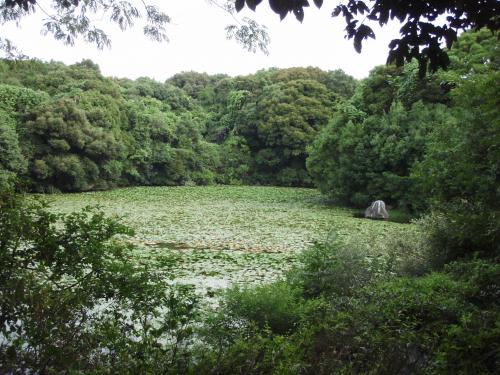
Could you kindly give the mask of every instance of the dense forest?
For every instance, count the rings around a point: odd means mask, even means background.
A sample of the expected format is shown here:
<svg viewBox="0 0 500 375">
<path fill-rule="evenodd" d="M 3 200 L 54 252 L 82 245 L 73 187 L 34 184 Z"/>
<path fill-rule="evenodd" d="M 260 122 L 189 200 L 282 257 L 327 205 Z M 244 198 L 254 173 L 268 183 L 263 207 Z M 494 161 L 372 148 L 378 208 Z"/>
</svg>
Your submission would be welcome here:
<svg viewBox="0 0 500 375">
<path fill-rule="evenodd" d="M 352 97 L 357 81 L 340 71 L 326 72 L 313 68 L 298 68 L 285 70 L 271 69 L 250 76 L 233 78 L 223 75 L 211 76 L 194 72 L 180 73 L 161 84 L 145 77 L 134 81 L 106 78 L 101 75 L 98 67 L 88 60 L 71 66 L 35 61 L 2 61 L 1 75 L 2 115 L 6 120 L 3 126 L 10 134 L 2 151 L 2 169 L 18 176 L 27 190 L 40 192 L 92 190 L 134 185 L 169 185 L 225 183 L 230 184 L 274 184 L 292 186 L 313 186 L 305 166 L 306 148 L 333 116 L 335 107 Z"/>
<path fill-rule="evenodd" d="M 177 74 L 163 84 L 147 78 L 134 80 L 106 78 L 90 60 L 69 66 L 54 62 L 4 60 L 0 62 L 0 80 L 2 143 L 0 150 L 0 179 L 5 182 L 11 176 L 17 176 L 21 189 L 37 192 L 73 192 L 135 185 L 246 184 L 317 187 L 336 202 L 364 207 L 376 198 L 409 210 L 426 210 L 429 200 L 481 194 L 492 198 L 496 193 L 495 178 L 498 156 L 494 148 L 481 143 L 484 138 L 496 144 L 494 135 L 497 103 L 498 53 L 496 38 L 485 30 L 478 33 L 464 34 L 450 52 L 450 69 L 420 79 L 418 66 L 415 62 L 404 67 L 379 66 L 360 82 L 340 71 L 325 72 L 314 68 L 267 69 L 248 76 L 234 77 L 187 72 Z M 468 178 L 467 187 L 460 183 L 463 178 Z"/>
<path fill-rule="evenodd" d="M 162 83 L 146 78 L 131 80 L 104 77 L 90 60 L 69 66 L 55 62 L 0 60 L 0 172 L 1 200 L 0 240 L 2 277 L 1 339 L 0 356 L 8 373 L 44 367 L 41 373 L 139 373 L 292 374 L 369 373 L 377 374 L 496 373 L 500 364 L 500 285 L 500 146 L 500 52 L 497 36 L 486 30 L 463 33 L 448 52 L 450 67 L 422 77 L 418 64 L 377 66 L 360 82 L 341 71 L 325 71 L 315 68 L 267 69 L 248 76 L 233 77 L 190 72 L 179 73 Z M 10 185 L 23 192 L 77 192 L 138 185 L 185 185 L 230 184 L 317 187 L 331 203 L 353 207 L 365 207 L 376 198 L 421 217 L 415 237 L 394 239 L 384 259 L 368 259 L 360 249 L 335 241 L 314 244 L 286 279 L 254 289 L 231 289 L 202 326 L 194 324 L 195 298 L 186 289 L 168 289 L 145 269 L 139 272 L 127 263 L 124 246 L 107 240 L 129 229 L 90 209 L 63 219 L 47 212 L 43 204 L 27 203 L 8 190 Z M 111 299 L 121 307 L 106 320 L 93 320 L 86 315 L 105 299 Z M 53 320 L 43 320 L 43 311 L 51 311 Z M 27 322 L 23 332 L 18 321 Z"/>
</svg>

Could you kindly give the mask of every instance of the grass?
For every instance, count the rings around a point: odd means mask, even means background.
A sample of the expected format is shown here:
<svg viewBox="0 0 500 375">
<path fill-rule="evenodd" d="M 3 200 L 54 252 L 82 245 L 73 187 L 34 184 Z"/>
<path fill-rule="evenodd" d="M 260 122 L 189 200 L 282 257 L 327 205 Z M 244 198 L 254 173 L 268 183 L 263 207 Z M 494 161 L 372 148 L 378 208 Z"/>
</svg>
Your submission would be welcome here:
<svg viewBox="0 0 500 375">
<path fill-rule="evenodd" d="M 313 241 L 323 240 L 333 232 L 345 240 L 359 242 L 369 251 L 382 246 L 388 238 L 401 235 L 413 227 L 392 222 L 367 220 L 353 217 L 353 210 L 325 206 L 317 190 L 290 188 L 226 186 L 187 187 L 144 187 L 120 189 L 111 191 L 52 195 L 48 197 L 54 211 L 68 213 L 90 205 L 99 205 L 108 215 L 116 215 L 136 231 L 135 237 L 127 239 L 137 247 L 133 256 L 140 262 L 162 270 L 172 282 L 194 284 L 199 292 L 211 296 L 219 290 L 236 283 L 246 285 L 274 280 L 279 277 L 295 263 L 297 254 L 311 245 Z"/>
</svg>

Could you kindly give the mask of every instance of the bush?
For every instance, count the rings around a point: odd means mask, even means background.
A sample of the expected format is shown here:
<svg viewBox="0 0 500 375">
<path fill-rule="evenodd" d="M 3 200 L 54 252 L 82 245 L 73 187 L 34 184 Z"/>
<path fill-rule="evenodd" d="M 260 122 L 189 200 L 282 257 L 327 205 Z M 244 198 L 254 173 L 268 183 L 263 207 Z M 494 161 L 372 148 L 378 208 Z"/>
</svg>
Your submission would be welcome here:
<svg viewBox="0 0 500 375">
<path fill-rule="evenodd" d="M 132 231 L 97 210 L 89 208 L 66 216 L 50 213 L 43 202 L 25 199 L 8 191 L 0 191 L 0 373 L 80 373 L 84 372 L 127 373 L 131 372 L 148 373 L 156 372 L 159 368 L 167 373 L 176 373 L 186 365 L 185 348 L 192 338 L 190 326 L 194 317 L 196 301 L 189 290 L 181 288 L 168 288 L 159 274 L 138 266 L 130 260 L 130 249 L 113 238 L 118 234 L 127 235 Z"/>
<path fill-rule="evenodd" d="M 302 362 L 302 350 L 292 342 L 285 336 L 275 335 L 271 335 L 268 330 L 255 329 L 239 336 L 226 347 L 220 350 L 206 351 L 207 347 L 202 347 L 195 367 L 191 374 L 207 374 L 230 375 L 236 374 L 261 375 L 271 374 L 278 375 L 283 375 L 304 374 L 304 366 Z"/>
<path fill-rule="evenodd" d="M 307 298 L 316 298 L 322 296 L 353 296 L 363 287 L 369 284 L 377 278 L 384 275 L 384 271 L 387 266 L 386 260 L 380 256 L 367 254 L 366 250 L 354 244 L 345 244 L 335 238 L 323 243 L 316 242 L 313 247 L 305 251 L 300 258 L 300 265 L 289 274 L 290 282 L 302 290 L 303 295 Z"/>
<path fill-rule="evenodd" d="M 431 255 L 432 251 L 426 238 L 426 234 L 423 227 L 423 222 L 429 219 L 420 219 L 414 222 L 415 225 L 414 230 L 405 232 L 404 236 L 390 238 L 386 244 L 389 261 L 389 266 L 392 273 L 398 276 L 422 276 L 432 271 L 433 267 L 431 260 Z"/>
<path fill-rule="evenodd" d="M 196 365 L 194 373 L 237 374 L 300 374 L 302 349 L 288 339 L 289 335 L 296 331 L 300 326 L 304 317 L 316 309 L 317 305 L 316 301 L 307 301 L 302 299 L 299 292 L 291 285 L 283 281 L 278 281 L 273 283 L 252 288 L 241 289 L 237 287 L 230 288 L 224 296 L 222 303 L 218 310 L 207 317 L 201 330 L 203 341 L 195 351 Z"/>
<path fill-rule="evenodd" d="M 478 203 L 472 203 L 465 201 L 455 201 L 440 208 L 429 215 L 420 222 L 426 241 L 431 263 L 435 269 L 441 268 L 448 262 L 459 259 L 468 259 L 477 256 L 493 259 L 500 255 L 500 212 L 487 209 Z"/>
<path fill-rule="evenodd" d="M 215 177 L 214 173 L 211 171 L 207 169 L 202 169 L 204 170 L 192 172 L 190 177 L 194 182 L 197 185 L 211 185 L 214 183 Z"/>
<path fill-rule="evenodd" d="M 500 265 L 490 260 L 481 259 L 449 263 L 439 272 L 432 272 L 426 265 L 427 240 L 412 242 L 422 236 L 420 231 L 402 241 L 401 249 L 413 242 L 412 255 L 400 254 L 400 259 L 370 258 L 358 248 L 335 240 L 314 246 L 301 257 L 301 263 L 285 280 L 253 289 L 232 289 L 226 296 L 219 314 L 209 322 L 204 337 L 203 351 L 197 360 L 199 372 L 225 374 L 239 373 L 260 374 L 423 374 L 494 374 L 499 362 L 500 322 Z M 427 274 L 419 277 L 408 277 L 394 277 L 393 272 L 400 269 L 403 260 L 409 264 L 412 259 L 420 259 L 416 268 L 424 267 Z M 424 250 L 418 251 L 424 243 Z"/>
<path fill-rule="evenodd" d="M 295 329 L 299 323 L 307 305 L 300 300 L 298 291 L 288 284 L 281 281 L 266 285 L 260 286 L 250 289 L 241 289 L 237 287 L 231 289 L 227 291 L 222 309 L 226 319 L 230 319 L 234 322 L 242 322 L 246 323 L 251 322 L 261 329 L 268 328 L 272 332 L 278 334 L 284 334 Z"/>
<path fill-rule="evenodd" d="M 401 276 L 420 276 L 434 270 L 442 270 L 447 263 L 458 260 L 468 260 L 476 258 L 497 259 L 500 255 L 500 217 L 497 211 L 484 209 L 480 204 L 471 204 L 465 201 L 459 201 L 439 207 L 429 214 L 415 221 L 416 231 L 409 231 L 402 237 L 391 239 L 387 245 L 391 259 L 392 271 Z"/>
<path fill-rule="evenodd" d="M 493 374 L 498 365 L 498 344 L 500 337 L 498 299 L 490 298 L 498 295 L 499 265 L 479 260 L 475 263 L 456 263 L 445 273 L 434 273 L 418 278 L 398 278 L 365 288 L 358 296 L 349 300 L 347 304 L 339 305 L 333 300 L 331 309 L 319 318 L 304 325 L 291 339 L 302 343 L 305 350 L 305 363 L 312 364 L 307 373 L 314 374 L 352 373 L 389 374 L 431 374 L 435 373 L 464 374 L 478 373 Z M 495 292 L 481 299 L 482 289 Z M 486 269 L 488 277 L 481 276 Z"/>
</svg>

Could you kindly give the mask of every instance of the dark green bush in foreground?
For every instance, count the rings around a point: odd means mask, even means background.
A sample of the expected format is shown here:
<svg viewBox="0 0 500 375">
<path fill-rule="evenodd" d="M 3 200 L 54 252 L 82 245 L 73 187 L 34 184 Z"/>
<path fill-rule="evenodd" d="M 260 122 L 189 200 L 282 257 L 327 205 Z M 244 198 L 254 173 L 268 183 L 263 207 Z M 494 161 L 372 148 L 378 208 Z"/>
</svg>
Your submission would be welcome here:
<svg viewBox="0 0 500 375">
<path fill-rule="evenodd" d="M 129 248 L 114 238 L 116 234 L 129 235 L 130 230 L 97 210 L 89 209 L 65 216 L 51 214 L 43 203 L 26 199 L 3 190 L 0 194 L 0 373 L 38 373 L 42 374 L 63 373 L 145 373 L 157 371 L 164 373 L 177 373 L 185 371 L 186 346 L 192 339 L 191 329 L 196 301 L 188 289 L 167 287 L 157 271 L 136 267 L 129 260 Z"/>
<path fill-rule="evenodd" d="M 500 257 L 500 212 L 495 210 L 488 210 L 483 204 L 479 203 L 458 202 L 450 204 L 434 212 L 423 221 L 425 235 L 428 248 L 434 250 L 429 256 L 434 266 L 438 268 L 451 261 L 464 258 L 478 257 L 493 259 Z"/>
<path fill-rule="evenodd" d="M 442 272 L 434 272 L 421 277 L 401 277 L 387 272 L 382 275 L 381 270 L 392 265 L 390 261 L 368 270 L 369 259 L 362 261 L 356 253 L 349 255 L 346 246 L 336 242 L 332 244 L 318 244 L 302 258 L 302 264 L 287 281 L 260 287 L 256 290 L 230 291 L 218 319 L 206 333 L 206 340 L 217 349 L 201 361 L 201 368 L 220 374 L 246 373 L 265 374 L 285 373 L 310 374 L 443 374 L 494 374 L 499 365 L 500 319 L 499 301 L 500 293 L 500 265 L 486 260 L 462 261 L 448 264 Z M 276 328 L 277 317 L 290 323 L 286 330 Z M 213 340 L 224 326 L 224 340 Z"/>
<path fill-rule="evenodd" d="M 311 340 L 307 353 L 307 363 L 316 363 L 315 373 L 333 373 L 345 371 L 356 373 L 399 374 L 430 373 L 494 373 L 498 360 L 498 341 L 500 333 L 497 323 L 499 316 L 498 307 L 492 299 L 487 306 L 475 304 L 475 300 L 482 291 L 468 279 L 458 279 L 447 273 L 435 273 L 419 278 L 399 278 L 392 281 L 380 283 L 363 291 L 345 307 L 331 312 L 324 317 L 322 327 L 308 326 L 305 335 L 298 331 L 297 336 L 309 336 Z M 498 289 L 498 281 L 490 279 L 487 287 Z M 500 277 L 500 269 L 497 265 L 493 272 Z"/>
</svg>

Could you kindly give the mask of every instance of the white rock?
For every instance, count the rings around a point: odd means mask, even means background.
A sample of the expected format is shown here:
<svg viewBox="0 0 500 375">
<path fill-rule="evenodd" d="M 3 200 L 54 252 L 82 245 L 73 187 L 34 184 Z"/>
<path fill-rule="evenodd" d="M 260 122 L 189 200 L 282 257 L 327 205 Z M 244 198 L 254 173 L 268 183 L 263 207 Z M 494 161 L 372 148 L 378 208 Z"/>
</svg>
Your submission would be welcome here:
<svg viewBox="0 0 500 375">
<path fill-rule="evenodd" d="M 380 219 L 388 219 L 389 215 L 385 207 L 385 203 L 381 200 L 377 200 L 372 203 L 365 211 L 365 218 Z"/>
</svg>

